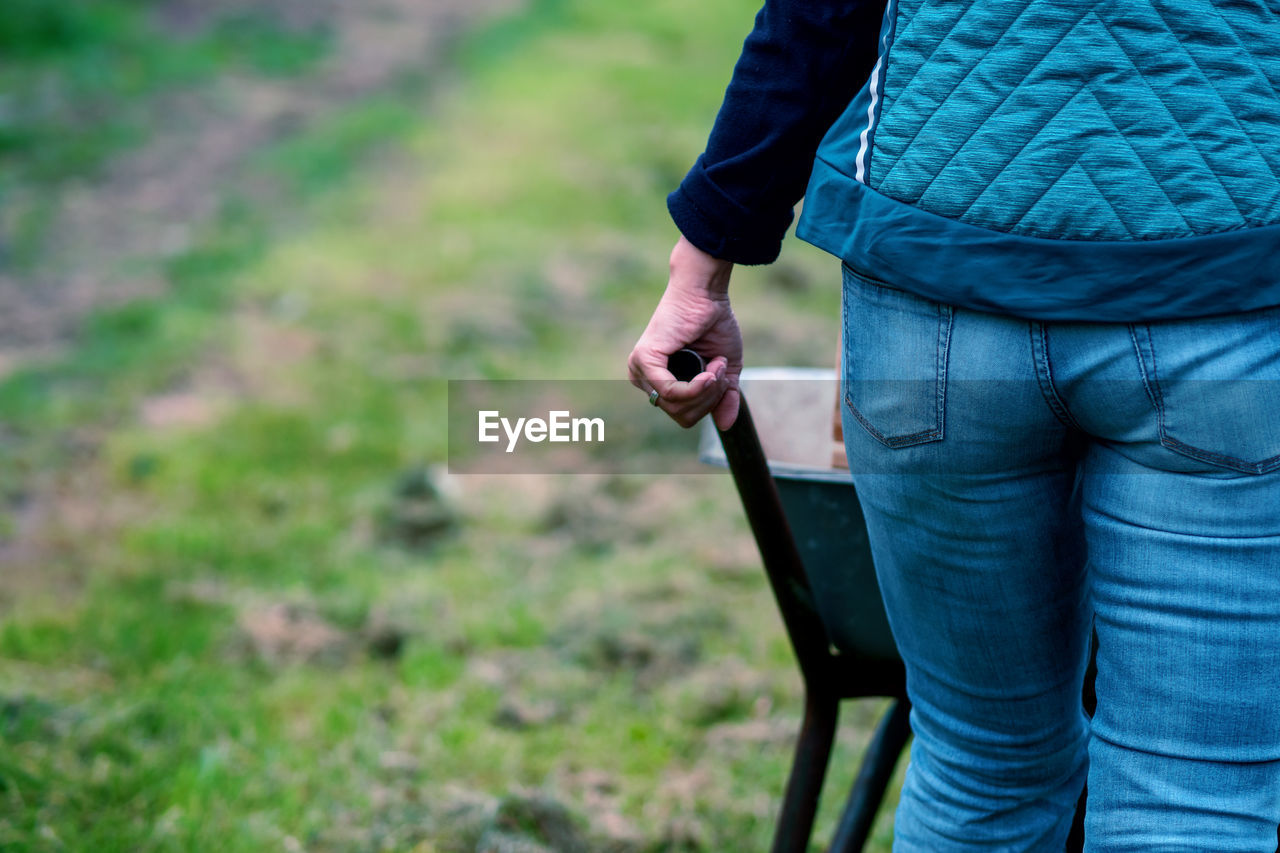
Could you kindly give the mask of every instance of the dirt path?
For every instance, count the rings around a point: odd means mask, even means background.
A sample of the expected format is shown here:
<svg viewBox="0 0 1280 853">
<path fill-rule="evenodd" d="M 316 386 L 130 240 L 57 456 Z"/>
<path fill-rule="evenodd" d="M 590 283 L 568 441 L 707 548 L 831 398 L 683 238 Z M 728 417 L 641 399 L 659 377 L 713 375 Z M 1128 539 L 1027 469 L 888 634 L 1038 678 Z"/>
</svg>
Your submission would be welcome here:
<svg viewBox="0 0 1280 853">
<path fill-rule="evenodd" d="M 21 276 L 0 266 L 0 380 L 20 366 L 55 357 L 73 343 L 83 320 L 92 309 L 164 293 L 163 261 L 187 249 L 230 190 L 253 193 L 249 164 L 261 147 L 295 134 L 367 97 L 389 89 L 407 74 L 426 74 L 429 92 L 447 76 L 448 45 L 462 30 L 514 8 L 521 0 L 171 0 L 157 6 L 160 25 L 178 36 L 208 25 L 214 15 L 270 4 L 283 21 L 304 28 L 324 21 L 335 37 L 331 53 L 310 73 L 291 79 L 227 76 L 197 90 L 168 95 L 158 107 L 153 136 L 146 144 L 112 161 L 95 180 L 61 190 L 42 263 Z M 34 591 L 52 594 L 78 587 L 82 561 L 90 558 L 84 545 L 113 529 L 113 519 L 129 512 L 106 493 L 86 447 L 60 471 L 45 471 L 24 486 L 21 505 L 4 508 L 11 515 L 0 528 L 0 610 Z M 264 203 L 287 216 L 289 198 L 267 198 Z M 165 398 L 155 402 L 138 401 L 149 420 L 154 408 L 173 402 Z M 78 443 L 95 444 L 93 425 L 85 425 Z M 191 405 L 184 397 L 178 417 L 188 416 Z"/>
<path fill-rule="evenodd" d="M 58 200 L 43 260 L 31 273 L 19 275 L 0 267 L 0 378 L 32 359 L 52 356 L 74 336 L 81 319 L 93 308 L 164 292 L 158 263 L 188 247 L 199 228 L 215 212 L 227 188 L 244 184 L 247 161 L 263 146 L 306 127 L 416 71 L 435 79 L 446 69 L 446 48 L 461 29 L 512 8 L 517 0 L 172 0 L 156 9 L 161 27 L 177 35 L 207 26 L 213 16 L 242 8 L 272 7 L 286 23 L 304 28 L 324 23 L 334 35 L 333 52 L 312 72 L 294 79 L 228 76 L 198 90 L 168 95 L 156 108 L 155 131 L 149 143 L 113 161 L 94 181 L 65 189 Z"/>
</svg>

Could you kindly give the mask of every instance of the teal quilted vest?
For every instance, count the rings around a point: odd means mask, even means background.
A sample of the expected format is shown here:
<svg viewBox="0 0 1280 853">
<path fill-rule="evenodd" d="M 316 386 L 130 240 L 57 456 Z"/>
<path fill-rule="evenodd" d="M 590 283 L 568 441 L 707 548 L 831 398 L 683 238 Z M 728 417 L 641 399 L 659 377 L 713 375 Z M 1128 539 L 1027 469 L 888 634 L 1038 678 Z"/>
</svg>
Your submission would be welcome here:
<svg viewBox="0 0 1280 853">
<path fill-rule="evenodd" d="M 879 61 L 860 94 L 828 132 L 819 150 L 798 230 L 798 235 L 836 254 L 861 274 L 946 302 L 1033 318 L 1126 321 L 1209 315 L 1280 304 L 1280 6 L 1247 0 L 1007 0 L 891 0 L 886 10 Z"/>
</svg>

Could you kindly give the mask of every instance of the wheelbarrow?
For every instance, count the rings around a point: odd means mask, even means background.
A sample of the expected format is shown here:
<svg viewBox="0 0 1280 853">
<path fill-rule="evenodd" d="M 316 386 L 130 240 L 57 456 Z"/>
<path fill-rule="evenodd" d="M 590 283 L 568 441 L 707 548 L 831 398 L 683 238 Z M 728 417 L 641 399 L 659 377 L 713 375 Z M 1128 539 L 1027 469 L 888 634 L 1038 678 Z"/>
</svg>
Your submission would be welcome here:
<svg viewBox="0 0 1280 853">
<path fill-rule="evenodd" d="M 753 367 L 741 376 L 742 404 L 732 427 L 719 432 L 708 417 L 704 423 L 699 450 L 701 461 L 730 468 L 803 679 L 806 708 L 772 844 L 771 853 L 803 853 L 808 847 L 838 723 L 840 702 L 851 698 L 886 697 L 892 699 L 867 747 L 828 852 L 849 853 L 863 850 L 896 764 L 911 735 L 904 668 L 885 616 L 860 505 L 848 470 L 830 465 L 831 416 L 839 396 L 835 370 Z M 697 374 L 699 359 L 671 359 L 672 372 L 685 382 Z M 1084 799 L 1082 795 L 1066 851 L 1081 850 Z M 751 397 L 762 425 L 759 433 L 746 398 Z M 1092 713 L 1091 679 L 1086 683 L 1085 704 Z M 795 435 L 817 436 L 817 442 L 795 443 Z"/>
</svg>

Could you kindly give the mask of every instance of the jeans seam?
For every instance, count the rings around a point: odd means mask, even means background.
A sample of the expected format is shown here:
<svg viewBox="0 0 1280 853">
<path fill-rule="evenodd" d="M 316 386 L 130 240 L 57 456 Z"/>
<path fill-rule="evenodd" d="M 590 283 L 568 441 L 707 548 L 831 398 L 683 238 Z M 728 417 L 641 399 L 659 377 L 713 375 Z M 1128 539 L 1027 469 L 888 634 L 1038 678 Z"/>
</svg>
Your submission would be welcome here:
<svg viewBox="0 0 1280 853">
<path fill-rule="evenodd" d="M 1144 386 L 1156 409 L 1158 435 L 1162 444 L 1169 449 L 1195 459 L 1249 474 L 1265 474 L 1280 466 L 1280 454 L 1255 462 L 1239 457 L 1207 450 L 1190 445 L 1169 434 L 1166 423 L 1164 397 L 1160 383 L 1156 351 L 1149 326 L 1143 324 L 1146 340 L 1145 354 L 1138 341 L 1135 324 L 1130 324 L 1129 329 L 1137 353 Z"/>
<path fill-rule="evenodd" d="M 854 403 L 844 380 L 845 371 L 843 361 L 841 366 L 842 403 L 870 436 L 887 447 L 895 449 L 938 441 L 943 438 L 945 418 L 946 374 L 949 362 L 949 340 L 954 314 L 951 306 L 937 302 L 939 328 L 936 340 L 935 367 L 935 424 L 910 434 L 889 436 L 878 429 L 866 418 Z M 861 289 L 879 288 L 919 299 L 924 299 L 917 295 L 866 276 L 853 269 L 847 262 L 842 262 L 842 276 L 847 287 L 849 277 L 853 279 Z M 842 298 L 842 332 L 847 342 L 850 315 L 846 298 Z"/>
<path fill-rule="evenodd" d="M 1035 362 L 1037 381 L 1047 405 L 1056 418 L 1065 426 L 1071 429 L 1084 431 L 1080 425 L 1070 413 L 1058 392 L 1052 378 L 1052 365 L 1049 353 L 1046 325 L 1037 321 L 1032 321 L 1029 325 L 1033 358 Z"/>
<path fill-rule="evenodd" d="M 871 424 L 862 414 L 852 401 L 847 392 L 844 396 L 844 403 L 856 420 L 877 440 L 889 447 L 895 448 L 931 442 L 942 437 L 941 428 L 935 427 L 906 435 L 894 436 L 887 436 Z"/>
<path fill-rule="evenodd" d="M 954 320 L 954 312 L 951 306 L 939 303 L 939 325 L 935 375 L 936 410 L 936 431 L 940 440 L 945 434 L 945 407 L 949 361 L 949 341 Z"/>
<path fill-rule="evenodd" d="M 1150 353 L 1150 376 L 1148 376 L 1147 357 L 1138 338 L 1138 324 L 1129 324 L 1128 329 L 1138 361 L 1144 388 L 1156 411 L 1160 430 L 1163 435 L 1163 403 L 1158 383 L 1158 376 L 1154 348 L 1150 338 L 1150 327 L 1144 324 L 1142 326 L 1147 342 L 1146 350 Z"/>
</svg>

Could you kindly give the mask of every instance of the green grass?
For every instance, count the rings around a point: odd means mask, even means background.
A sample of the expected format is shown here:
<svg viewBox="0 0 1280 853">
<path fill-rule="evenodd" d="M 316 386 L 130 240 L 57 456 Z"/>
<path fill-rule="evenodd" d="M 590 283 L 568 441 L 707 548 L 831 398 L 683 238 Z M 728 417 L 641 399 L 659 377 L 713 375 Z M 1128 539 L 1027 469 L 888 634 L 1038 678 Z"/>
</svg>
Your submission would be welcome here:
<svg viewBox="0 0 1280 853">
<path fill-rule="evenodd" d="M 19 850 L 475 850 L 501 801 L 540 789 L 565 801 L 581 824 L 610 812 L 635 829 L 634 850 L 759 850 L 767 847 L 801 709 L 798 677 L 764 582 L 752 559 L 731 486 L 724 477 L 456 478 L 449 505 L 459 520 L 447 535 L 411 541 L 395 531 L 406 477 L 444 462 L 446 378 L 616 377 L 662 286 L 672 231 L 661 201 L 700 147 L 753 9 L 739 0 L 623 5 L 546 1 L 467 40 L 458 55 L 466 83 L 436 98 L 429 117 L 409 92 L 387 92 L 265 152 L 253 166 L 278 184 L 288 227 L 233 200 L 199 245 L 169 265 L 170 294 L 98 315 L 67 359 L 0 384 L 0 415 L 18 439 L 0 445 L 4 487 L 16 495 L 36 472 L 67 465 L 64 436 L 90 422 L 102 431 L 92 468 L 99 501 L 119 508 L 106 537 L 73 542 L 55 555 L 85 577 L 82 587 L 26 598 L 0 621 L 0 848 Z M 833 264 L 792 244 L 783 271 L 743 270 L 735 287 L 752 363 L 829 363 L 839 303 Z M 264 653 L 242 626 L 280 603 L 341 638 L 321 655 Z M 188 387 L 211 397 L 223 390 L 200 367 L 236 377 L 215 419 L 191 428 L 150 427 L 135 414 L 146 396 Z M 841 741 L 818 838 L 829 835 L 873 706 L 857 706 Z M 384 625 L 403 634 L 402 647 L 388 655 L 369 640 Z M 72 42 L 45 50 L 43 62 L 85 50 Z M 784 291 L 771 285 L 782 275 L 817 284 Z M 136 24 L 141 7 L 119 6 Z"/>
</svg>

